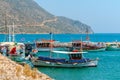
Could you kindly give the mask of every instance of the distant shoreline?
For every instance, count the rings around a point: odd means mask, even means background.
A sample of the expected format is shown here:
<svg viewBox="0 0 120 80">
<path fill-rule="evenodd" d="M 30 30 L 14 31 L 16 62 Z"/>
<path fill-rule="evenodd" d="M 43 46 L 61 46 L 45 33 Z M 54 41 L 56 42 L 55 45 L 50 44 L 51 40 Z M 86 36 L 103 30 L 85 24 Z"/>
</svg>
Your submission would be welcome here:
<svg viewBox="0 0 120 80">
<path fill-rule="evenodd" d="M 102 33 L 98 32 L 100 33 L 87 33 L 90 34 L 120 34 L 120 33 L 112 33 L 114 32 L 110 33 L 104 33 L 100 32 Z M 17 34 L 51 34 L 49 33 L 14 33 Z M 55 34 L 88 34 L 86 33 L 52 33 Z M 0 33 L 1 34 L 7 34 L 5 33 Z"/>
</svg>

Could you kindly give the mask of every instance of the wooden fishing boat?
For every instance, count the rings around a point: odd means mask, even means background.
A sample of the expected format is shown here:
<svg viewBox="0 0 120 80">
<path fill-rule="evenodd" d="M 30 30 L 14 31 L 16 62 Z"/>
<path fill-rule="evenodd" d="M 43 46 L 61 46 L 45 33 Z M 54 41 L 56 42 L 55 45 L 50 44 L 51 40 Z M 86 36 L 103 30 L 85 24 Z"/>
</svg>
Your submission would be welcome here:
<svg viewBox="0 0 120 80">
<path fill-rule="evenodd" d="M 92 52 L 105 51 L 106 47 L 104 43 L 94 42 L 88 42 L 84 41 L 84 42 L 79 41 L 76 41 L 72 42 L 71 50 L 75 50 L 73 49 L 77 50 L 75 49 L 80 50 L 80 45 L 82 44 L 83 51 Z"/>
<path fill-rule="evenodd" d="M 45 39 L 39 40 L 35 42 L 36 48 L 38 51 L 38 52 L 43 51 L 51 51 L 51 47 L 53 50 L 65 50 L 65 47 L 63 45 L 62 46 L 60 42 L 53 39 L 53 33 L 50 33 L 50 39 L 48 40 Z"/>
<path fill-rule="evenodd" d="M 83 57 L 83 53 L 87 53 L 85 52 L 73 52 L 59 51 L 51 51 L 54 53 L 60 54 L 64 54 L 68 55 L 69 59 L 61 58 L 54 58 L 48 57 L 40 56 L 36 59 L 32 60 L 33 65 L 36 66 L 52 67 L 96 67 L 98 63 L 98 58 L 94 59 L 91 59 Z"/>
</svg>

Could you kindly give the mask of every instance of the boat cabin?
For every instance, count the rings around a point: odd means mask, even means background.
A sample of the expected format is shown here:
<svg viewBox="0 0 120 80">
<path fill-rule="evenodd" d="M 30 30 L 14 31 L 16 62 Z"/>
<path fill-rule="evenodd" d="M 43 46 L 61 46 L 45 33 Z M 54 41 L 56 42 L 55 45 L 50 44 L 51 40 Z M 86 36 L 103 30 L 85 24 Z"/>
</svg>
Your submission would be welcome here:
<svg viewBox="0 0 120 80">
<path fill-rule="evenodd" d="M 69 54 L 69 58 L 70 60 L 73 59 L 73 60 L 82 59 L 82 54 Z"/>
<path fill-rule="evenodd" d="M 52 47 L 53 45 L 54 47 L 53 43 L 56 41 L 52 40 L 43 40 L 39 42 L 36 42 L 36 47 L 39 48 L 50 48 L 52 43 Z"/>
<path fill-rule="evenodd" d="M 50 43 L 36 43 L 36 47 L 38 48 L 42 47 L 43 48 L 50 47 Z"/>
</svg>

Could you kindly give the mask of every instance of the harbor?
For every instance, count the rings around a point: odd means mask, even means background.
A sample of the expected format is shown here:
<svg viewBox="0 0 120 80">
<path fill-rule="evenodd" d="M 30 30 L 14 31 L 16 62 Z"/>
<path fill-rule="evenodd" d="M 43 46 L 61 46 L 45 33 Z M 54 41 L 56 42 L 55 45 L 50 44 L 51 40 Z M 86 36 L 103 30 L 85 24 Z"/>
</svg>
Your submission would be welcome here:
<svg viewBox="0 0 120 80">
<path fill-rule="evenodd" d="M 60 80 L 62 79 L 64 80 L 63 77 L 58 77 L 61 76 L 63 70 L 65 73 L 64 77 L 65 75 L 66 79 L 68 76 L 72 78 L 69 80 L 73 80 L 73 76 L 75 76 L 73 73 L 70 74 L 66 72 L 73 71 L 77 74 L 76 75 L 81 77 L 81 80 L 84 80 L 84 76 L 86 80 L 90 80 L 84 75 L 88 75 L 91 77 L 94 75 L 101 79 L 111 80 L 113 79 L 108 79 L 110 78 L 105 76 L 112 75 L 112 72 L 114 72 L 114 70 L 118 70 L 119 64 L 119 50 L 106 50 L 106 49 L 103 51 L 92 51 L 85 53 L 86 51 L 83 50 L 84 38 L 85 38 L 84 34 L 71 34 L 68 35 L 67 35 L 69 39 L 67 42 L 66 35 L 62 34 L 54 34 L 53 37 L 59 44 L 54 44 L 60 47 L 64 47 L 65 48 L 65 49 L 59 50 L 60 55 L 56 54 L 55 55 L 56 51 L 58 54 L 58 50 L 53 50 L 53 47 L 51 46 L 49 46 L 50 50 L 48 51 L 36 51 L 37 49 L 35 43 L 35 38 L 40 37 L 42 40 L 41 36 L 47 40 L 51 39 L 50 38 L 50 35 L 46 34 L 33 34 L 35 35 L 27 34 L 24 35 L 18 34 L 17 33 L 16 38 L 17 36 L 15 44 L 11 43 L 14 47 L 16 45 L 17 48 L 15 49 L 19 49 L 19 44 L 20 45 L 23 45 L 25 50 L 26 49 L 24 53 L 30 53 L 28 54 L 35 53 L 35 60 L 38 56 L 39 58 L 39 60 L 45 61 L 45 64 L 48 64 L 42 67 L 43 62 L 39 61 L 38 62 L 40 63 L 32 63 L 33 66 L 30 66 L 36 68 L 46 74 L 50 76 L 54 79 L 56 80 Z M 95 35 L 98 36 L 98 34 L 91 34 L 90 37 L 91 35 L 91 41 L 94 41 L 95 43 L 104 43 L 105 48 L 112 44 L 115 44 L 119 45 L 119 39 L 118 37 L 118 41 L 114 40 L 116 37 L 111 38 L 113 39 L 113 40 L 109 39 L 111 40 L 106 41 L 107 39 L 102 40 L 100 37 L 96 38 L 94 40 L 92 40 L 94 37 Z M 72 54 L 70 55 L 77 53 L 81 50 L 81 46 L 83 51 L 82 53 L 84 56 L 85 57 L 81 59 L 83 60 L 77 60 L 81 57 L 72 57 L 71 55 L 71 58 L 73 58 L 73 61 L 71 63 L 69 62 L 68 61 L 64 62 L 63 57 L 67 59 L 68 60 L 70 57 L 66 56 L 66 54 Z M 77 65 L 83 63 L 87 64 L 87 60 L 90 61 L 87 59 L 97 59 L 98 61 L 97 66 L 93 67 L 91 67 L 87 65 L 87 67 L 83 66 L 84 65 L 78 67 Z M 26 64 L 31 65 L 31 63 L 24 61 L 23 62 L 19 61 L 22 60 L 24 59 L 19 58 L 21 59 L 19 60 L 17 56 L 16 58 L 17 55 L 13 55 L 13 60 L 16 60 L 16 62 L 22 65 Z M 68 49 L 69 47 L 73 47 L 72 46 L 71 40 L 73 42 L 78 41 L 76 42 L 80 44 L 73 50 Z M 27 39 L 24 40 L 26 41 L 19 41 L 21 37 L 21 36 Z M 107 74 L 111 68 L 114 69 L 110 74 Z M 51 50 L 52 49 L 54 53 L 52 53 L 51 58 L 49 58 Z M 101 74 L 103 77 L 100 77 L 94 73 Z M 109 34 L 101 34 L 101 36 L 105 36 L 103 35 L 109 36 Z M 74 41 L 70 39 L 70 35 L 74 38 Z M 79 38 L 75 36 L 82 36 L 82 42 L 80 38 L 80 37 Z M 5 46 L 5 44 L 7 43 L 2 42 L 1 43 L 2 47 L 4 43 Z M 59 39 L 59 35 L 60 36 L 62 35 L 63 38 Z M 107 72 L 103 75 L 102 74 L 102 72 Z M 113 45 L 113 48 L 116 48 L 115 45 Z M 112 34 L 115 35 L 115 36 L 120 34 Z M 25 37 L 26 35 L 28 38 L 28 39 Z M 33 37 L 28 37 L 30 36 L 35 36 Z M 100 41 L 95 41 L 97 39 Z M 114 66 L 117 64 L 118 64 L 118 66 Z M 51 73 L 51 72 L 55 74 L 54 75 L 52 74 Z M 75 80 L 78 80 L 77 77 L 76 78 Z M 49 64 L 52 63 L 52 66 Z M 92 79 L 95 80 L 96 80 L 96 78 Z M 81 56 L 79 55 L 75 54 L 78 56 Z M 1 35 L 0 35 L 1 37 L 3 36 Z M 79 43 L 83 42 L 82 43 L 82 44 Z M 12 59 L 9 57 L 8 57 L 8 58 Z M 55 65 L 56 63 L 57 65 L 57 66 Z M 113 75 L 116 76 L 116 74 Z M 27 41 L 30 40 L 32 41 Z M 67 47 L 67 50 L 66 48 L 65 47 Z M 25 54 L 23 57 L 24 58 Z M 55 62 L 58 61 L 57 63 Z M 65 63 L 66 65 L 63 64 Z M 112 66 L 107 66 L 110 65 Z M 5 37 L 4 35 L 3 37 Z M 64 41 L 63 39 L 64 37 Z M 8 43 L 7 44 L 8 46 Z M 24 44 L 21 44 L 22 43 Z M 76 50 L 77 49 L 79 50 Z M 71 51 L 68 51 L 69 50 Z M 66 63 L 67 62 L 67 65 Z M 65 68 L 66 67 L 68 68 Z"/>
<path fill-rule="evenodd" d="M 120 4 L 119 6 L 120 0 L 115 1 L 109 0 L 74 0 L 76 1 L 70 0 L 13 0 L 0 0 L 0 80 L 92 80 L 119 80 L 120 78 L 120 28 L 120 14 L 119 16 L 120 10 L 119 11 Z"/>
</svg>

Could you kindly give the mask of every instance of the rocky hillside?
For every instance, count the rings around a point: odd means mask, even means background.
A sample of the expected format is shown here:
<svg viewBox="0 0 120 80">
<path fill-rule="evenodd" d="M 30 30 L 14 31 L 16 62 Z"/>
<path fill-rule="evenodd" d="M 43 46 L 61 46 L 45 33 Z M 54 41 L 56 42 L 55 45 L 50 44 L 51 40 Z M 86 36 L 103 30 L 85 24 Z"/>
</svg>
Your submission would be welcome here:
<svg viewBox="0 0 120 80">
<path fill-rule="evenodd" d="M 9 26 L 13 25 L 14 22 L 15 24 L 15 32 L 18 33 L 47 33 L 51 32 L 58 33 L 86 33 L 84 32 L 88 31 L 88 33 L 93 33 L 93 32 L 90 26 L 87 25 L 80 22 L 81 21 L 77 21 L 70 19 L 69 19 L 65 17 L 59 16 L 55 16 L 46 11 L 42 8 L 33 0 L 0 0 L 0 33 L 5 33 L 6 31 L 5 24 L 6 24 L 8 28 Z"/>
</svg>

